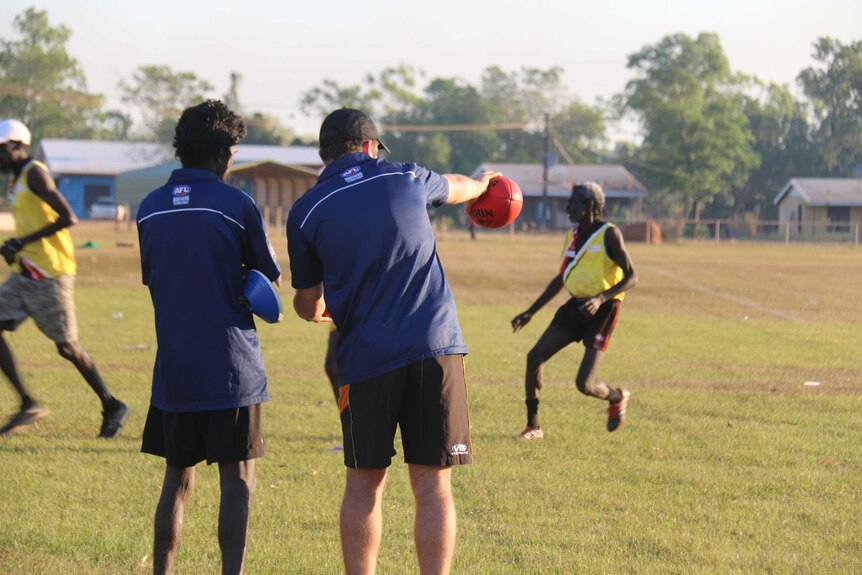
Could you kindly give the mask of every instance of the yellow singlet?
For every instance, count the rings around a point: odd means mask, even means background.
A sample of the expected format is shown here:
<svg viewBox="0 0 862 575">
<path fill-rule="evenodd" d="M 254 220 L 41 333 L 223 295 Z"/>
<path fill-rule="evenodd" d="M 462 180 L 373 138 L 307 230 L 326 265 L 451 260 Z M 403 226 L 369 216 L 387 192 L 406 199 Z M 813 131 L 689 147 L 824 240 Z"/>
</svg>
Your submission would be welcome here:
<svg viewBox="0 0 862 575">
<path fill-rule="evenodd" d="M 45 277 L 56 277 L 62 275 L 76 275 L 76 265 L 73 242 L 68 228 L 64 228 L 53 235 L 27 244 L 18 254 L 25 259 Z M 27 180 L 28 173 L 34 166 L 38 166 L 48 172 L 46 165 L 32 159 L 25 165 L 16 181 L 12 191 L 14 195 L 13 210 L 17 237 L 23 237 L 52 223 L 58 219 L 59 215 L 30 189 Z M 17 260 L 12 267 L 17 272 L 21 271 L 21 264 Z"/>
<path fill-rule="evenodd" d="M 622 281 L 624 275 L 623 271 L 607 254 L 604 242 L 605 231 L 614 225 L 610 223 L 606 223 L 589 238 L 577 252 L 574 248 L 575 240 L 575 229 L 570 230 L 567 236 L 563 254 L 563 264 L 561 268 L 561 276 L 568 291 L 575 297 L 591 297 L 603 292 Z M 618 300 L 624 300 L 624 293 L 620 293 L 613 297 Z"/>
</svg>

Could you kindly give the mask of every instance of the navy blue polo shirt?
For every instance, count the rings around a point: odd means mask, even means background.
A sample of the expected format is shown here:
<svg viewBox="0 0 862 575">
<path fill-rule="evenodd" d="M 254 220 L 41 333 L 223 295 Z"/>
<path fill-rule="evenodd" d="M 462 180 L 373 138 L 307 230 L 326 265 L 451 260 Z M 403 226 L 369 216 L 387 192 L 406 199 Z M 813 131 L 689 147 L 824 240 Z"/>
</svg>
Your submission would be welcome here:
<svg viewBox="0 0 862 575">
<path fill-rule="evenodd" d="M 339 332 L 337 358 L 342 385 L 356 383 L 421 360 L 440 355 L 468 353 L 460 329 L 454 299 L 443 272 L 426 206 L 444 205 L 448 197 L 448 182 L 440 175 L 414 164 L 402 164 L 373 158 L 361 152 L 343 156 L 327 166 L 314 186 L 296 202 L 289 214 L 287 232 L 293 288 L 304 289 L 323 283 L 325 301 Z"/>
<path fill-rule="evenodd" d="M 158 348 L 153 372 L 152 405 L 164 411 L 187 412 L 235 408 L 263 402 L 269 399 L 265 368 L 252 314 L 239 303 L 243 288 L 244 267 L 258 269 L 272 281 L 280 277 L 280 269 L 267 238 L 260 213 L 251 198 L 241 190 L 221 182 L 213 172 L 200 169 L 180 169 L 174 171 L 166 184 L 148 195 L 140 205 L 137 216 L 143 283 L 149 287 L 154 309 Z"/>
</svg>

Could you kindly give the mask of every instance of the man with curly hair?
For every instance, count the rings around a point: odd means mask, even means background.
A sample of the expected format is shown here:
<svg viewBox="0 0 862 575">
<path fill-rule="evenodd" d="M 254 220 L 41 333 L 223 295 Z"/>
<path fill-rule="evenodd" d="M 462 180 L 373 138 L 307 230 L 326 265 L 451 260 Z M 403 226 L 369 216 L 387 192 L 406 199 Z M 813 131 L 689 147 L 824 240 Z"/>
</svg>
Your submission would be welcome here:
<svg viewBox="0 0 862 575">
<path fill-rule="evenodd" d="M 225 183 L 240 141 L 247 133 L 243 120 L 220 101 L 210 100 L 184 111 L 175 129 L 174 148 L 183 168 L 174 171 L 165 185 L 149 194 L 140 205 L 137 221 L 144 283 L 148 286 L 153 302 L 158 349 L 153 374 L 151 403 L 143 435 L 142 451 L 166 458 L 166 472 L 155 516 L 154 541 L 154 573 L 170 573 L 179 543 L 184 507 L 193 487 L 196 464 L 203 460 L 219 465 L 221 496 L 218 535 L 224 573 L 241 573 L 244 563 L 250 500 L 255 486 L 254 459 L 265 455 L 265 445 L 261 427 L 261 404 L 269 399 L 266 372 L 252 314 L 241 301 L 246 270 L 257 269 L 278 287 L 281 271 L 267 237 L 261 216 L 250 195 Z"/>
</svg>

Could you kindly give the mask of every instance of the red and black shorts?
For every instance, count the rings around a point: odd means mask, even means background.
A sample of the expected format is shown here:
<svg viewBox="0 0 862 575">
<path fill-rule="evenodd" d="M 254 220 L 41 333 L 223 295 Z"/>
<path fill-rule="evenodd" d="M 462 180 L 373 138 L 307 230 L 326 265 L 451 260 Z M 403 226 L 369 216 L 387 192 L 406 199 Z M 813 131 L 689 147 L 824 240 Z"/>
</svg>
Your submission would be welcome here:
<svg viewBox="0 0 862 575">
<path fill-rule="evenodd" d="M 200 412 L 166 412 L 150 405 L 143 434 L 141 451 L 165 458 L 168 465 L 174 467 L 191 467 L 204 460 L 209 464 L 237 462 L 263 457 L 267 451 L 261 425 L 261 403 L 244 407 Z"/>
<path fill-rule="evenodd" d="M 414 363 L 364 381 L 340 387 L 339 406 L 341 413 L 345 466 L 352 468 L 380 469 L 387 468 L 396 452 L 394 446 L 396 428 L 400 427 L 405 463 L 443 467 L 472 463 L 472 458 L 463 355 L 443 355 Z"/>
<path fill-rule="evenodd" d="M 609 300 L 600 306 L 594 315 L 585 314 L 580 309 L 583 299 L 573 297 L 559 308 L 550 325 L 569 335 L 573 341 L 581 341 L 585 347 L 602 351 L 606 350 L 620 312 L 620 301 L 615 299 Z"/>
</svg>

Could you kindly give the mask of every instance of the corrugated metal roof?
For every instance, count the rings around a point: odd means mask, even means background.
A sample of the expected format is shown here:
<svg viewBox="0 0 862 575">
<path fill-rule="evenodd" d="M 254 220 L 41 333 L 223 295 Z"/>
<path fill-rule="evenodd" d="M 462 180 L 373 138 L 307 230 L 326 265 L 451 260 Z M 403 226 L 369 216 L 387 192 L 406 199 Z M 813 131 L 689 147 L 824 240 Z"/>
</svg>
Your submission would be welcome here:
<svg viewBox="0 0 862 575">
<path fill-rule="evenodd" d="M 164 143 L 42 139 L 34 152 L 34 156 L 46 163 L 49 169 L 55 176 L 80 174 L 101 175 L 114 175 L 118 173 L 142 168 L 165 162 L 173 158 L 173 150 L 170 145 Z"/>
<path fill-rule="evenodd" d="M 862 178 L 792 178 L 776 196 L 773 202 L 776 206 L 791 190 L 795 189 L 806 203 L 811 206 L 830 206 L 853 207 L 862 206 Z"/>
<path fill-rule="evenodd" d="M 607 197 L 644 197 L 648 195 L 648 189 L 640 182 L 622 165 L 590 165 L 556 165 L 548 169 L 548 195 L 552 197 L 568 197 L 574 184 L 593 180 L 601 185 Z M 525 196 L 542 196 L 543 168 L 542 164 L 492 163 L 483 163 L 474 172 L 474 176 L 483 171 L 498 171 L 516 182 Z"/>
<path fill-rule="evenodd" d="M 165 143 L 43 139 L 34 152 L 35 157 L 45 162 L 54 176 L 79 174 L 100 175 L 113 175 L 154 166 L 174 159 L 174 151 L 171 145 Z M 312 146 L 284 146 L 240 145 L 234 162 L 274 161 L 283 164 L 294 164 L 314 168 L 322 167 L 317 148 Z"/>
</svg>

